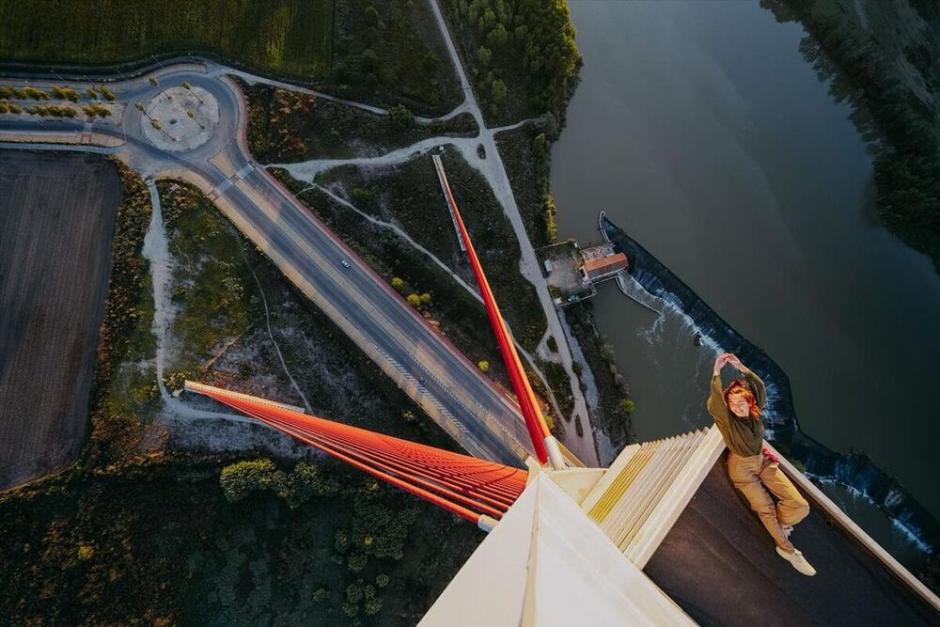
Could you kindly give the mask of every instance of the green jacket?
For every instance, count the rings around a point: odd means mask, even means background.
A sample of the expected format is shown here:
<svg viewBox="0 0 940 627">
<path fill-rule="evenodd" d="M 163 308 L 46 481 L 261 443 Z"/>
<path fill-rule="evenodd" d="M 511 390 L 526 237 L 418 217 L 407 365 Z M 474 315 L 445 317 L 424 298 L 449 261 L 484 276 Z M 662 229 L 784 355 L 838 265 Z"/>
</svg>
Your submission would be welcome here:
<svg viewBox="0 0 940 627">
<path fill-rule="evenodd" d="M 764 433 L 764 427 L 761 418 L 754 419 L 749 417 L 739 418 L 731 412 L 725 403 L 720 375 L 713 375 L 711 382 L 711 389 L 707 404 L 708 411 L 712 416 L 729 450 L 739 456 L 747 457 L 761 453 Z M 754 394 L 759 407 L 763 410 L 766 400 L 766 392 L 764 384 L 760 378 L 752 372 L 748 371 L 744 375 Z"/>
</svg>

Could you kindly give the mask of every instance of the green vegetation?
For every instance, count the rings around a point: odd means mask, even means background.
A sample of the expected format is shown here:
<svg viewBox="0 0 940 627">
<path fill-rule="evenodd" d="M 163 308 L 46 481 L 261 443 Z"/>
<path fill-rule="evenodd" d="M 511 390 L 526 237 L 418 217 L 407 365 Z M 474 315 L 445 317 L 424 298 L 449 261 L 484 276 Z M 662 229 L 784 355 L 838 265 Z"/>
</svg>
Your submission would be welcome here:
<svg viewBox="0 0 940 627">
<path fill-rule="evenodd" d="M 544 373 L 549 385 L 554 392 L 555 399 L 559 406 L 562 416 L 566 421 L 570 421 L 572 412 L 574 408 L 574 399 L 570 387 L 569 379 L 565 368 L 560 364 L 553 362 L 543 360 L 539 360 L 538 364 L 540 369 Z"/>
<path fill-rule="evenodd" d="M 226 499 L 231 502 L 237 502 L 254 493 L 266 490 L 271 491 L 286 502 L 290 509 L 295 509 L 305 503 L 312 497 L 334 496 L 339 490 L 339 484 L 331 478 L 324 477 L 320 467 L 304 462 L 299 462 L 289 474 L 279 470 L 271 460 L 263 459 L 248 460 L 229 465 L 223 468 L 220 475 L 220 482 Z"/>
<path fill-rule="evenodd" d="M 394 107 L 388 116 L 375 115 L 366 111 L 309 95 L 277 89 L 262 85 L 248 86 L 242 83 L 241 87 L 247 96 L 249 108 L 248 136 L 250 149 L 254 157 L 262 162 L 284 162 L 299 161 L 315 158 L 341 158 L 384 153 L 436 135 L 467 136 L 476 131 L 472 116 L 466 112 L 447 121 L 423 125 L 415 124 L 413 115 L 403 106 Z"/>
<path fill-rule="evenodd" d="M 575 43 L 575 33 L 566 0 L 444 0 L 445 7 L 478 96 L 490 117 L 502 121 L 541 115 L 547 112 L 562 120 L 565 106 L 575 86 L 581 59 Z"/>
<path fill-rule="evenodd" d="M 0 58 L 8 61 L 99 65 L 146 59 L 152 54 L 204 52 L 220 56 L 251 69 L 302 78 L 319 78 L 328 75 L 331 59 L 333 2 L 329 0 L 261 0 L 248 3 L 228 0 L 209 3 L 180 0 L 149 2 L 142 0 L 37 0 L 26 3 L 13 0 L 0 0 Z"/>
<path fill-rule="evenodd" d="M 321 474 L 340 489 L 313 497 L 295 508 L 272 491 L 257 492 L 236 503 L 229 502 L 218 484 L 224 458 L 175 456 L 159 461 L 147 461 L 85 474 L 71 473 L 0 495 L 0 558 L 0 604 L 4 609 L 4 621 L 13 624 L 125 624 L 129 616 L 148 625 L 193 624 L 347 624 L 346 612 L 354 607 L 364 624 L 415 624 L 482 538 L 478 529 L 331 461 L 317 463 Z M 299 465 L 281 472 L 294 475 Z"/>
<path fill-rule="evenodd" d="M 291 178 L 285 172 L 274 170 L 275 174 L 295 193 L 306 190 L 299 196 L 327 225 L 350 245 L 381 275 L 416 307 L 421 294 L 410 285 L 418 285 L 436 296 L 421 305 L 422 314 L 474 362 L 488 362 L 488 376 L 508 387 L 508 380 L 497 347 L 481 304 L 436 265 L 391 231 L 373 224 L 360 215 L 321 192 Z M 464 255 L 459 251 L 452 222 L 446 209 L 431 160 L 424 157 L 384 170 L 364 171 L 351 166 L 337 168 L 320 176 L 320 184 L 349 191 L 353 204 L 363 212 L 400 225 L 412 238 L 430 251 L 472 285 L 474 280 Z M 514 234 L 502 210 L 483 180 L 459 155 L 448 152 L 443 157 L 450 181 L 504 314 L 522 346 L 531 351 L 545 333 L 545 320 L 533 288 L 518 272 L 519 253 Z M 567 380 L 555 377 L 552 392 L 564 406 L 570 390 Z M 530 379 L 537 394 L 546 399 L 548 394 L 539 378 L 530 372 Z"/>
<path fill-rule="evenodd" d="M 159 182 L 158 186 L 171 255 L 178 261 L 174 266 L 173 281 L 177 287 L 172 293 L 173 304 L 178 310 L 171 332 L 179 346 L 167 375 L 168 386 L 173 389 L 180 387 L 184 378 L 199 378 L 203 371 L 202 365 L 210 361 L 228 339 L 238 337 L 250 329 L 253 320 L 263 316 L 262 304 L 256 293 L 250 266 L 243 262 L 243 252 L 234 228 L 196 188 L 173 182 Z M 190 289 L 194 285 L 200 285 L 199 289 Z"/>
<path fill-rule="evenodd" d="M 67 99 L 73 102 L 78 102 L 81 98 L 81 94 L 76 90 L 67 86 L 56 86 L 52 88 L 53 96 L 57 99 Z"/>
<path fill-rule="evenodd" d="M 329 81 L 330 91 L 342 97 L 381 103 L 388 106 L 401 104 L 414 111 L 432 114 L 443 114 L 457 106 L 461 99 L 461 91 L 429 5 L 426 1 L 406 0 L 346 0 L 335 4 L 334 61 Z"/>
<path fill-rule="evenodd" d="M 252 71 L 312 83 L 346 97 L 374 101 L 388 106 L 402 102 L 411 110 L 441 115 L 460 103 L 460 90 L 427 2 L 410 0 L 344 0 L 258 0 L 251 2 L 220 0 L 211 3 L 174 0 L 159 2 L 104 0 L 39 0 L 27 3 L 11 0 L 0 0 L 0 58 L 5 61 L 50 64 L 106 65 L 129 62 L 149 62 L 151 55 L 208 54 Z"/>
<path fill-rule="evenodd" d="M 108 117 L 111 115 L 111 111 L 107 108 L 101 105 L 95 104 L 89 104 L 82 107 L 82 111 L 90 118 L 101 117 Z"/>
<path fill-rule="evenodd" d="M 632 432 L 631 416 L 635 409 L 635 404 L 629 394 L 629 389 L 623 376 L 618 372 L 613 348 L 597 331 L 590 301 L 584 301 L 565 307 L 564 312 L 574 334 L 578 341 L 597 386 L 599 397 L 598 405 L 593 416 L 610 439 L 614 450 L 619 450 L 635 439 Z M 575 373 L 580 377 L 583 369 L 582 365 L 575 361 L 574 366 Z M 579 416 L 576 420 L 576 428 L 580 436 L 583 430 Z M 581 382 L 581 390 L 585 390 L 585 385 Z"/>
<path fill-rule="evenodd" d="M 856 8 L 843 6 L 836 0 L 762 0 L 762 5 L 772 10 L 779 21 L 799 21 L 810 34 L 801 44 L 801 51 L 813 65 L 821 79 L 832 79 L 832 94 L 839 99 L 848 99 L 855 111 L 852 118 L 873 153 L 878 208 L 885 225 L 911 246 L 931 257 L 940 272 L 940 105 L 940 66 L 935 61 L 940 55 L 940 4 L 923 2 L 911 3 L 925 21 L 922 25 L 910 25 L 890 7 L 877 7 L 879 15 L 870 31 L 850 19 Z"/>
<path fill-rule="evenodd" d="M 113 240 L 112 267 L 104 319 L 99 332 L 97 360 L 91 406 L 91 437 L 79 461 L 79 466 L 92 468 L 114 464 L 126 458 L 138 445 L 143 435 L 142 421 L 153 412 L 156 393 L 153 384 L 156 379 L 127 375 L 137 367 L 128 365 L 152 357 L 154 344 L 150 329 L 153 313 L 148 266 L 141 253 L 151 214 L 150 195 L 144 183 L 118 160 L 113 160 L 120 173 L 124 188 L 124 199 L 118 210 Z"/>
<path fill-rule="evenodd" d="M 535 248 L 539 248 L 558 242 L 558 234 L 555 203 L 550 193 L 550 146 L 548 136 L 539 128 L 531 125 L 497 135 L 497 143 L 529 238 Z M 548 129 L 549 134 L 556 129 Z"/>
<path fill-rule="evenodd" d="M 152 361 L 154 344 L 149 282 L 140 249 L 149 218 L 149 196 L 143 183 L 124 170 L 126 197 L 118 215 L 111 287 L 98 358 L 92 438 L 78 465 L 64 473 L 0 495 L 0 603 L 5 621 L 15 624 L 124 624 L 129 616 L 145 624 L 345 624 L 355 614 L 362 624 L 416 623 L 482 538 L 478 529 L 335 461 L 312 457 L 292 465 L 265 459 L 171 453 L 158 446 L 160 429 L 147 428 L 144 409 L 129 390 L 128 368 Z M 211 254 L 230 276 L 249 276 L 255 270 L 277 315 L 297 316 L 297 346 L 284 344 L 284 356 L 301 385 L 317 393 L 318 413 L 450 449 L 456 445 L 427 420 L 419 420 L 412 402 L 327 319 L 289 286 L 272 265 L 220 219 L 215 223 L 202 213 L 219 215 L 192 187 L 160 183 L 163 208 L 173 226 L 170 243 L 195 294 L 220 277 L 193 255 Z M 254 324 L 260 315 L 251 283 L 229 303 L 229 309 Z M 197 309 L 225 328 L 231 321 L 191 298 L 181 301 L 180 318 L 191 318 Z M 271 377 L 265 363 L 250 363 L 246 373 L 226 373 L 229 380 Z M 158 404 L 152 369 L 140 377 Z M 345 388 L 352 380 L 369 393 L 357 396 Z"/>
<path fill-rule="evenodd" d="M 28 114 L 35 115 L 42 117 L 66 117 L 71 118 L 75 117 L 78 113 L 76 109 L 67 106 L 47 105 L 37 105 L 21 109 L 10 103 L 0 102 L 0 113 L 17 113 L 24 112 Z"/>
<path fill-rule="evenodd" d="M 298 195 L 300 199 L 332 230 L 368 262 L 370 266 L 405 296 L 416 291 L 413 285 L 437 295 L 424 309 L 425 317 L 453 342 L 474 362 L 485 360 L 491 361 L 490 375 L 498 381 L 508 381 L 501 365 L 491 359 L 498 354 L 498 347 L 492 336 L 482 305 L 467 291 L 455 284 L 452 277 L 394 233 L 371 223 L 360 215 L 315 188 Z M 290 178 L 284 171 L 274 170 L 274 174 L 295 194 L 308 187 L 305 183 Z M 395 194 L 391 187 L 392 178 L 383 177 L 370 181 L 380 187 L 386 184 L 388 190 Z M 452 238 L 453 228 L 441 199 L 440 212 Z M 433 167 L 429 161 L 421 160 L 420 165 L 427 169 L 430 176 L 434 176 Z M 427 222 L 432 223 L 438 220 L 436 213 L 425 213 Z M 403 187 L 401 191 L 417 195 L 413 189 Z M 370 213 L 370 206 L 362 205 L 361 210 Z M 435 188 L 426 188 L 429 193 Z"/>
<path fill-rule="evenodd" d="M 456 151 L 445 151 L 442 156 L 451 187 L 500 307 L 520 344 L 528 351 L 533 351 L 544 334 L 547 324 L 534 288 L 519 272 L 520 251 L 512 227 L 485 180 Z M 470 285 L 474 280 L 465 257 L 459 250 L 455 232 L 430 158 L 420 158 L 384 170 L 365 170 L 350 166 L 337 168 L 321 175 L 318 180 L 325 186 L 340 184 L 347 190 L 361 189 L 367 193 L 352 201 L 360 210 L 384 220 L 398 223 L 416 241 L 459 274 Z M 460 317 L 459 311 L 453 311 L 451 315 L 443 315 L 444 320 Z M 484 332 L 489 335 L 489 327 L 484 323 Z M 478 303 L 473 308 L 482 311 L 482 305 Z M 414 284 L 426 285 L 426 280 Z M 431 292 L 441 293 L 438 287 Z"/>
</svg>

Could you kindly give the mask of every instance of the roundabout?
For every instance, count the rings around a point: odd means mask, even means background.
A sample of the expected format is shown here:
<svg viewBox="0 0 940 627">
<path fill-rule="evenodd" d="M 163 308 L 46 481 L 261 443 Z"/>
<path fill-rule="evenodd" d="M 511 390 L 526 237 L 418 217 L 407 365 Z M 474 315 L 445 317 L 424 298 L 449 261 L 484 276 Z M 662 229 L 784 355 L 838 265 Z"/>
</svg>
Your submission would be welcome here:
<svg viewBox="0 0 940 627">
<path fill-rule="evenodd" d="M 158 93 L 142 106 L 138 105 L 141 110 L 141 130 L 146 139 L 159 149 L 172 152 L 183 152 L 192 150 L 206 143 L 211 137 L 220 117 L 219 104 L 215 97 L 203 88 L 185 83 L 181 86 L 172 87 Z"/>
</svg>

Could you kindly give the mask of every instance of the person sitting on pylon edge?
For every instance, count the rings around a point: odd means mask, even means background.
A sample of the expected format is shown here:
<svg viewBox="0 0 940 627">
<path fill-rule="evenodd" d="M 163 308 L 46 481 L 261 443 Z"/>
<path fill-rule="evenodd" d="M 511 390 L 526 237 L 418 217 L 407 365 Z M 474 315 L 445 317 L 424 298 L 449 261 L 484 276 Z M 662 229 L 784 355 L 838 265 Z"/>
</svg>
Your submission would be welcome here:
<svg viewBox="0 0 940 627">
<path fill-rule="evenodd" d="M 777 553 L 801 573 L 808 576 L 816 575 L 815 569 L 791 543 L 789 537 L 795 525 L 809 514 L 809 504 L 779 467 L 778 460 L 774 454 L 763 446 L 764 432 L 762 413 L 766 400 L 765 384 L 732 353 L 724 353 L 715 359 L 707 407 L 729 450 L 728 471 L 734 486 L 741 491 L 775 542 Z M 735 379 L 726 389 L 722 390 L 721 369 L 730 364 L 742 374 L 743 378 Z M 776 504 L 770 494 L 777 498 Z"/>
</svg>

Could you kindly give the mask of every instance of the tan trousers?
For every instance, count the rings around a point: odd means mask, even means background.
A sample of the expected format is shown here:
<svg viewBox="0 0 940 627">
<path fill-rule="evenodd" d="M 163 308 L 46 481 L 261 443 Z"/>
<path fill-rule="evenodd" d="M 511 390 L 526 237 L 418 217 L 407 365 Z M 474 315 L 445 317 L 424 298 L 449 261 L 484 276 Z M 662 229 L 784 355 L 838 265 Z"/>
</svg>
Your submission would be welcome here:
<svg viewBox="0 0 940 627">
<path fill-rule="evenodd" d="M 742 492 L 777 545 L 783 550 L 789 552 L 795 549 L 783 532 L 781 525 L 796 525 L 809 514 L 809 504 L 780 469 L 778 464 L 769 460 L 761 454 L 744 458 L 729 451 L 728 462 L 729 475 L 736 488 Z M 771 497 L 771 493 L 778 499 L 777 504 Z"/>
</svg>

